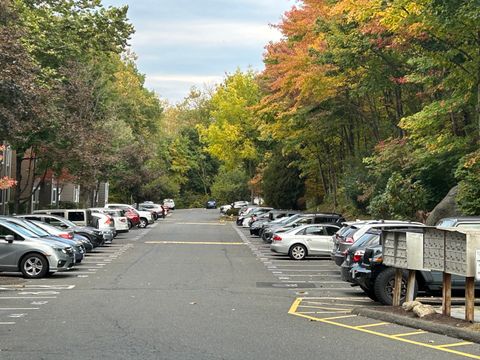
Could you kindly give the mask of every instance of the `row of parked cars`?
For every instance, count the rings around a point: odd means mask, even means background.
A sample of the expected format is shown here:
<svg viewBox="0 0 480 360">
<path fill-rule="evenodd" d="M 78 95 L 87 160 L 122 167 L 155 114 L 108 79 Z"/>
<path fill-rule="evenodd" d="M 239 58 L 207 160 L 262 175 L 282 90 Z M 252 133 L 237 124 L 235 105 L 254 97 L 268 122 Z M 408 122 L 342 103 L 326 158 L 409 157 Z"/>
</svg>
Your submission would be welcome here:
<svg viewBox="0 0 480 360">
<path fill-rule="evenodd" d="M 134 227 L 144 228 L 158 219 L 165 217 L 171 208 L 151 202 L 146 202 L 135 207 L 127 204 L 108 204 L 103 208 L 77 209 L 57 209 L 39 210 L 29 214 L 10 216 L 0 216 L 0 271 L 7 272 L 21 272 L 25 278 L 41 278 L 59 271 L 64 271 L 70 269 L 83 260 L 87 253 L 98 247 L 110 244 L 119 233 L 128 232 Z"/>
<path fill-rule="evenodd" d="M 271 251 L 287 255 L 294 260 L 302 260 L 309 256 L 321 256 L 330 257 L 336 265 L 340 267 L 342 279 L 354 286 L 358 286 L 372 299 L 384 304 L 392 304 L 395 270 L 383 264 L 382 247 L 382 236 L 389 232 L 412 232 L 422 233 L 425 227 L 423 223 L 407 221 L 387 220 L 372 220 L 347 222 L 341 214 L 331 213 L 302 213 L 297 211 L 272 209 L 268 207 L 254 206 L 242 207 L 237 218 L 237 225 L 249 228 L 250 234 L 261 237 L 263 241 L 270 244 Z M 440 290 L 442 285 L 442 272 L 417 271 L 416 292 L 421 291 L 431 292 Z M 437 227 L 480 229 L 480 217 L 445 218 L 439 221 Z M 465 279 L 458 276 L 452 276 L 452 289 L 464 289 Z M 405 272 L 402 287 L 402 298 L 406 293 L 406 280 L 407 274 Z"/>
</svg>

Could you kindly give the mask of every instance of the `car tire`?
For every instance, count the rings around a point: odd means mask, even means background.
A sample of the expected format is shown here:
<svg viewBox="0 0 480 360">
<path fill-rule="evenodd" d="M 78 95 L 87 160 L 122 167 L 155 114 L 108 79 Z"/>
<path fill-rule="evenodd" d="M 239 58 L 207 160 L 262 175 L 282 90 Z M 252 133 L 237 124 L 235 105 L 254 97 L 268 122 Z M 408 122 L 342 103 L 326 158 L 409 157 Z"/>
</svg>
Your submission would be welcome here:
<svg viewBox="0 0 480 360">
<path fill-rule="evenodd" d="M 140 218 L 140 223 L 138 225 L 139 228 L 146 228 L 148 224 L 148 220 L 145 218 Z"/>
<path fill-rule="evenodd" d="M 385 305 L 392 305 L 393 301 L 393 291 L 395 279 L 395 268 L 385 268 L 377 277 L 374 284 L 374 293 L 377 298 L 377 301 Z M 407 275 L 404 270 L 402 280 L 402 287 L 400 303 L 405 302 L 407 279 Z M 417 295 L 418 289 L 418 284 L 416 281 L 414 292 L 414 299 Z"/>
<path fill-rule="evenodd" d="M 289 257 L 293 260 L 304 260 L 307 255 L 307 250 L 305 246 L 300 244 L 295 244 L 289 248 Z"/>
<path fill-rule="evenodd" d="M 20 270 L 25 278 L 40 278 L 44 277 L 48 274 L 49 270 L 49 266 L 48 261 L 44 256 L 38 253 L 32 253 L 25 255 L 22 259 L 20 263 Z"/>
<path fill-rule="evenodd" d="M 133 224 L 131 220 L 128 220 L 128 228 L 130 231 L 133 227 Z"/>
</svg>

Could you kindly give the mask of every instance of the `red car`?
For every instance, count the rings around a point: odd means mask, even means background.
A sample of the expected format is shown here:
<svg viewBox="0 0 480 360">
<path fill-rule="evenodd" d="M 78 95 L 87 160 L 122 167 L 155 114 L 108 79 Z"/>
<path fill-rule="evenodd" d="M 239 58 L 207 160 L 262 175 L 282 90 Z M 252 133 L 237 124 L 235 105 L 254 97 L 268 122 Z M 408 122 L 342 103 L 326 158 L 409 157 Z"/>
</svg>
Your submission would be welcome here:
<svg viewBox="0 0 480 360">
<path fill-rule="evenodd" d="M 140 222 L 140 216 L 136 211 L 129 209 L 124 209 L 125 213 L 125 216 L 128 218 L 129 228 L 130 229 L 135 226 L 137 226 Z"/>
</svg>

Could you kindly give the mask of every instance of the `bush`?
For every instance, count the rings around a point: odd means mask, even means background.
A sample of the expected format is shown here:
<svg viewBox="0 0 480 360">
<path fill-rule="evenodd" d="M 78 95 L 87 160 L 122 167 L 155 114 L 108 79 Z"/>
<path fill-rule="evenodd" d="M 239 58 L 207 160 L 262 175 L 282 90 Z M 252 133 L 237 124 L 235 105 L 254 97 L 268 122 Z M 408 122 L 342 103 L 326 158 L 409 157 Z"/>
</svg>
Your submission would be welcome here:
<svg viewBox="0 0 480 360">
<path fill-rule="evenodd" d="M 427 196 L 427 192 L 419 181 L 414 181 L 409 178 L 404 178 L 401 174 L 394 172 L 389 179 L 384 192 L 374 197 L 371 201 L 368 209 L 373 217 L 377 218 L 401 220 L 409 219 L 413 220 L 417 211 L 425 208 Z"/>
<path fill-rule="evenodd" d="M 480 149 L 462 158 L 456 172 L 456 177 L 459 182 L 459 188 L 457 196 L 457 202 L 460 209 L 465 215 L 480 215 Z"/>
</svg>

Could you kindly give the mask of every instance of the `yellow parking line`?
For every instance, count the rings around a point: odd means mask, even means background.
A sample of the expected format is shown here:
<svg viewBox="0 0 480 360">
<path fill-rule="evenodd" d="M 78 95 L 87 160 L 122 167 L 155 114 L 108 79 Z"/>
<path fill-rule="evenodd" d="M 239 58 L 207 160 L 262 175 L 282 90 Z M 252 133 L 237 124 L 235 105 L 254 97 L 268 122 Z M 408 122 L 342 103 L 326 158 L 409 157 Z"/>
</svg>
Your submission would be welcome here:
<svg viewBox="0 0 480 360">
<path fill-rule="evenodd" d="M 340 327 L 370 334 L 385 338 L 415 345 L 428 348 L 439 351 L 446 352 L 464 357 L 469 358 L 480 360 L 480 356 L 459 351 L 454 350 L 447 347 L 441 347 L 404 338 L 392 335 L 382 333 L 367 329 L 359 328 L 355 326 L 345 324 L 337 322 L 331 320 L 345 317 L 323 318 L 319 318 L 304 314 L 300 314 L 296 312 L 303 298 L 297 298 L 293 303 L 288 312 L 290 314 L 301 317 L 306 318 L 310 320 L 321 322 Z M 351 318 L 352 316 L 346 316 Z"/>
<path fill-rule="evenodd" d="M 419 331 L 404 333 L 392 335 L 394 337 L 399 337 L 415 335 L 424 334 L 427 332 L 425 331 L 419 330 Z"/>
<path fill-rule="evenodd" d="M 446 344 L 442 345 L 438 345 L 437 348 L 443 348 L 459 346 L 469 345 L 473 343 L 471 342 L 457 342 L 459 343 Z"/>
<path fill-rule="evenodd" d="M 382 322 L 380 323 L 368 324 L 364 325 L 356 326 L 357 329 L 359 329 L 371 327 L 386 325 L 387 325 L 391 324 L 386 322 Z"/>
<path fill-rule="evenodd" d="M 341 319 L 346 318 L 357 317 L 357 315 L 342 315 L 344 316 L 340 316 L 325 318 L 320 319 L 322 320 L 330 320 Z"/>
<path fill-rule="evenodd" d="M 180 241 L 146 241 L 145 244 L 175 244 L 196 245 L 245 245 L 245 243 L 241 242 L 208 242 Z"/>
<path fill-rule="evenodd" d="M 333 308 L 322 306 L 313 306 L 305 305 L 301 305 L 298 307 L 305 308 L 314 308 L 324 310 L 341 311 L 351 311 L 351 309 L 339 308 Z"/>
</svg>

